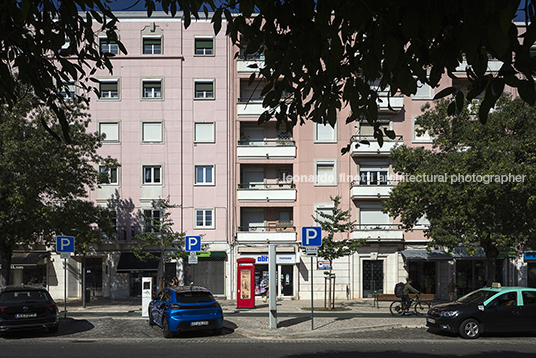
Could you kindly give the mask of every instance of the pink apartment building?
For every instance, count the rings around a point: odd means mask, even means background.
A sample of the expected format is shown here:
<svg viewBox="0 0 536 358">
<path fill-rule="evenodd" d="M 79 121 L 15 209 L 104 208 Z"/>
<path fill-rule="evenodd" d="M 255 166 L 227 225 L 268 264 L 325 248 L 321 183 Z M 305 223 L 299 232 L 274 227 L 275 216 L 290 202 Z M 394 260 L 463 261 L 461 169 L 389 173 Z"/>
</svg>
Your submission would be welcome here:
<svg viewBox="0 0 536 358">
<path fill-rule="evenodd" d="M 378 104 L 381 124 L 397 133 L 397 139 L 387 140 L 381 148 L 373 138 L 371 128 L 365 121 L 344 125 L 345 112 L 335 128 L 309 122 L 290 133 L 276 127 L 275 121 L 258 126 L 257 119 L 262 112 L 261 83 L 248 84 L 252 63 L 263 64 L 262 54 L 252 58 L 234 57 L 237 50 L 224 35 L 225 27 L 215 36 L 210 21 L 195 21 L 185 30 L 181 16 L 173 17 L 155 12 L 149 20 L 144 12 L 119 12 L 118 35 L 129 54 L 120 54 L 117 45 L 108 41 L 104 34 L 98 34 L 102 50 L 115 53 L 113 74 L 98 72 L 100 98 L 92 94 L 90 106 L 92 130 L 107 134 L 101 152 L 117 159 L 122 166 L 109 170 L 110 183 L 93 192 L 91 199 L 117 211 L 117 233 L 98 244 L 86 258 L 86 285 L 91 295 L 115 298 L 140 297 L 142 277 L 155 277 L 156 263 L 138 261 L 130 252 L 137 233 L 146 229 L 141 214 L 159 218 L 161 214 L 152 201 L 169 198 L 171 203 L 181 206 L 172 212 L 175 230 L 202 237 L 204 248 L 195 267 L 182 260 L 166 263 L 167 280 L 176 275 L 182 283 L 205 286 L 218 296 L 234 299 L 237 293 L 236 276 L 238 258 L 254 258 L 256 285 L 268 274 L 268 243 L 276 243 L 277 293 L 280 297 L 309 298 L 311 271 L 314 276 L 316 298 L 324 298 L 324 271 L 330 266 L 319 257 L 312 266 L 300 249 L 302 227 L 315 225 L 313 218 L 316 211 L 328 211 L 333 207 L 330 197 L 341 196 L 342 209 L 349 210 L 358 227 L 347 237 L 366 240 L 366 245 L 353 255 L 334 261 L 337 298 L 371 298 L 376 293 L 391 293 L 396 283 L 411 275 L 418 289 L 442 299 L 448 297 L 447 284 L 451 277 L 465 281 L 467 291 L 478 287 L 478 278 L 485 266 L 483 256 L 467 257 L 462 251 L 449 253 L 439 247 L 430 253 L 425 250 L 427 242 L 423 234 L 426 218 L 411 232 L 401 231 L 396 220 L 383 213 L 380 206 L 398 180 L 393 171 L 388 152 L 396 145 L 431 146 L 431 139 L 428 135 L 416 136 L 414 120 L 426 102 L 431 102 L 436 90 L 424 85 L 412 97 L 392 96 L 388 107 L 386 94 Z M 62 259 L 44 262 L 48 289 L 59 298 L 63 293 Z M 81 297 L 81 257 L 69 258 L 68 293 L 69 297 Z M 511 260 L 504 257 L 503 270 L 511 273 L 504 282 L 517 284 Z M 342 156 L 340 150 L 352 142 L 350 153 Z M 355 145 L 362 139 L 369 139 L 370 145 Z M 498 70 L 497 63 L 490 61 L 490 71 Z M 451 79 L 445 79 L 441 87 L 451 85 Z M 16 276 L 22 278 L 22 270 L 14 270 Z M 461 63 L 459 75 L 465 74 Z"/>
</svg>

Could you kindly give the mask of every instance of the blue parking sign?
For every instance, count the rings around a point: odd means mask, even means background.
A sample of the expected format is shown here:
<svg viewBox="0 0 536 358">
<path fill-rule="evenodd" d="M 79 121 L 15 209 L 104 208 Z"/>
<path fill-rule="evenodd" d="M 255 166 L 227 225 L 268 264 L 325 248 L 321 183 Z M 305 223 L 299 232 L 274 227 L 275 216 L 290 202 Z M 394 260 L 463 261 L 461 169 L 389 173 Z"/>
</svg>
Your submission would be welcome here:
<svg viewBox="0 0 536 358">
<path fill-rule="evenodd" d="M 56 239 L 56 251 L 61 253 L 62 252 L 74 252 L 75 250 L 75 238 L 71 236 L 57 236 Z"/>
<path fill-rule="evenodd" d="M 201 237 L 199 236 L 186 236 L 185 243 L 185 247 L 186 251 L 201 251 Z"/>
<path fill-rule="evenodd" d="M 322 238 L 321 227 L 303 227 L 302 230 L 302 245 L 307 247 L 308 246 L 321 246 L 322 244 Z"/>
</svg>

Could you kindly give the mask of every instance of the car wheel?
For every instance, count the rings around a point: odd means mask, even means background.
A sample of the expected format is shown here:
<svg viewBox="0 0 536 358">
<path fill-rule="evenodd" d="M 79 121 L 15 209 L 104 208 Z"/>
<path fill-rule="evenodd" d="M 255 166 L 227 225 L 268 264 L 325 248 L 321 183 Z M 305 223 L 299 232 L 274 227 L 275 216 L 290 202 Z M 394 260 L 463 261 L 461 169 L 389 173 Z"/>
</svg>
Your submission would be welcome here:
<svg viewBox="0 0 536 358">
<path fill-rule="evenodd" d="M 429 310 L 430 306 L 429 302 L 423 301 L 418 301 L 415 305 L 415 311 L 416 315 L 421 316 L 425 316 Z"/>
<path fill-rule="evenodd" d="M 59 329 L 59 324 L 57 324 L 57 325 L 49 327 L 48 328 L 48 332 L 51 333 L 57 333 Z"/>
<path fill-rule="evenodd" d="M 215 329 L 213 331 L 214 336 L 215 335 L 221 335 L 223 331 L 223 327 Z"/>
<path fill-rule="evenodd" d="M 401 316 L 403 315 L 404 311 L 402 307 L 402 302 L 400 301 L 394 301 L 390 306 L 390 311 L 393 316 Z"/>
<path fill-rule="evenodd" d="M 153 319 L 151 311 L 149 309 L 149 324 L 150 326 L 154 326 L 155 324 L 154 319 Z"/>
<path fill-rule="evenodd" d="M 166 316 L 164 316 L 162 320 L 162 322 L 163 336 L 166 338 L 171 338 L 174 336 L 173 332 L 170 331 L 168 320 Z"/>
<path fill-rule="evenodd" d="M 471 339 L 475 339 L 479 337 L 481 333 L 481 326 L 479 322 L 474 319 L 468 319 L 464 321 L 463 321 L 461 325 L 459 327 L 459 333 L 462 338 Z"/>
</svg>

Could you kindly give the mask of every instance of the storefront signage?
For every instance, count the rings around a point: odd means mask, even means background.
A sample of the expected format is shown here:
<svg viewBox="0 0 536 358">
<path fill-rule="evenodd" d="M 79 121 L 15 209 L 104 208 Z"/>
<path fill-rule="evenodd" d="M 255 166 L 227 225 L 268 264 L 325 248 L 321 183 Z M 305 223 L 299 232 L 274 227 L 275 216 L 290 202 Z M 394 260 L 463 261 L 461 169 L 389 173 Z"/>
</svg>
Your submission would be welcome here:
<svg viewBox="0 0 536 358">
<path fill-rule="evenodd" d="M 293 264 L 297 263 L 296 260 L 296 256 L 293 252 L 292 254 L 277 254 L 276 257 L 276 263 L 279 264 Z M 269 258 L 268 254 L 240 254 L 239 252 L 239 258 L 254 258 L 256 262 L 256 264 L 268 264 Z"/>
<path fill-rule="evenodd" d="M 22 266 L 11 265 L 11 269 L 14 270 L 21 270 L 25 268 Z M 1 270 L 1 265 L 0 268 Z"/>
<path fill-rule="evenodd" d="M 329 270 L 333 268 L 330 265 L 330 261 L 318 261 L 318 270 Z"/>
<path fill-rule="evenodd" d="M 536 261 L 536 252 L 527 252 L 525 253 L 524 254 L 524 261 Z"/>
</svg>

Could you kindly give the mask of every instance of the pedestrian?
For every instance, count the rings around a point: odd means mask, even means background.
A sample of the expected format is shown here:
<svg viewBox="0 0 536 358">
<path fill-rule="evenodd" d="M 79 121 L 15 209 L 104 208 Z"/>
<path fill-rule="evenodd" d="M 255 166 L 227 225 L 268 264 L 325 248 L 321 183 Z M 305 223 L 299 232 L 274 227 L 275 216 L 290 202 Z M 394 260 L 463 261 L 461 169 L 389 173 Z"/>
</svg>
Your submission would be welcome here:
<svg viewBox="0 0 536 358">
<path fill-rule="evenodd" d="M 450 301 L 454 301 L 455 292 L 456 290 L 456 286 L 453 280 L 453 278 L 451 278 L 448 284 L 448 292 L 450 300 Z"/>
<path fill-rule="evenodd" d="M 178 279 L 175 275 L 175 277 L 173 277 L 170 283 L 170 285 L 171 287 L 176 286 L 178 286 L 179 282 L 178 283 Z"/>
<path fill-rule="evenodd" d="M 269 285 L 268 281 L 266 277 L 264 277 L 261 282 L 260 285 L 261 297 L 263 297 L 263 301 L 266 302 L 267 302 L 269 290 Z"/>
<path fill-rule="evenodd" d="M 411 278 L 407 278 L 406 285 L 405 283 L 404 288 L 402 292 L 401 298 L 403 302 L 403 307 L 405 316 L 406 315 L 410 315 L 409 310 L 411 304 L 409 294 L 410 292 L 418 294 L 420 294 L 420 292 L 414 288 L 411 284 L 413 282 Z"/>
</svg>

